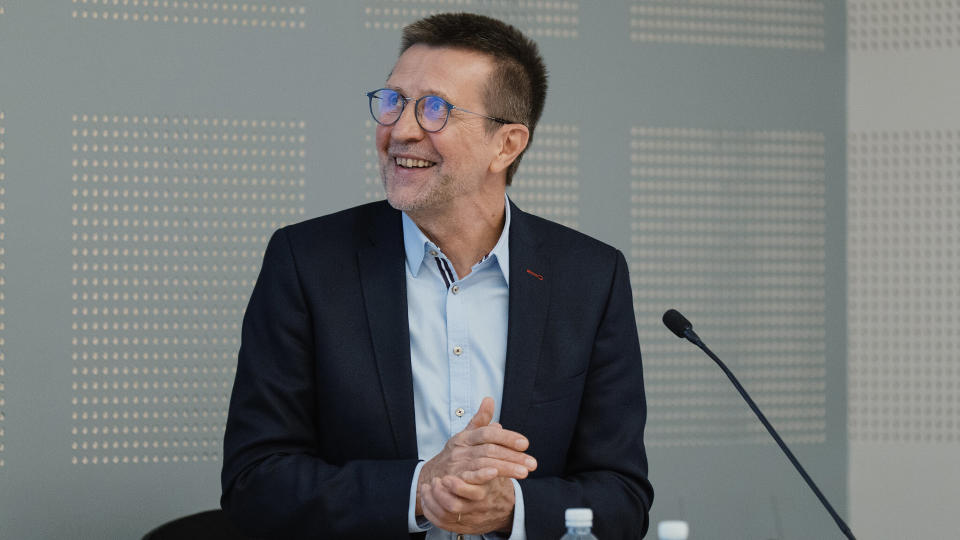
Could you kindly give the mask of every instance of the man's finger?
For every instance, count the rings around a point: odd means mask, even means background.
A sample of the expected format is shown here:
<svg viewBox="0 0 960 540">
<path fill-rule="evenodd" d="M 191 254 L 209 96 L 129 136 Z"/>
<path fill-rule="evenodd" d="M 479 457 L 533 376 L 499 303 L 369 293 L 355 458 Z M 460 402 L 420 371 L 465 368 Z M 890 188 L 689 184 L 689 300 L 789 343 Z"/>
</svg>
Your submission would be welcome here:
<svg viewBox="0 0 960 540">
<path fill-rule="evenodd" d="M 508 478 L 512 478 L 520 480 L 525 478 L 529 475 L 530 469 L 523 465 L 519 465 L 508 461 L 504 461 L 493 458 L 482 457 L 477 459 L 473 462 L 474 466 L 482 468 L 495 468 L 497 471 L 497 476 Z"/>
<path fill-rule="evenodd" d="M 489 425 L 493 417 L 495 410 L 495 404 L 493 398 L 489 397 L 484 397 L 476 414 L 473 416 L 465 429 L 467 431 Z"/>
<path fill-rule="evenodd" d="M 435 479 L 431 487 L 431 494 L 434 500 L 448 515 L 455 515 L 465 513 L 465 504 L 467 501 L 451 492 L 440 479 Z"/>
<path fill-rule="evenodd" d="M 519 433 L 514 431 L 503 429 L 502 427 L 490 425 L 463 431 L 459 440 L 461 444 L 472 445 L 476 445 L 489 443 L 496 444 L 511 449 L 519 451 L 525 451 L 529 446 L 529 442 L 526 437 Z"/>
<path fill-rule="evenodd" d="M 525 453 L 512 450 L 496 444 L 480 444 L 463 450 L 464 455 L 469 455 L 472 460 L 487 458 L 514 464 L 525 468 L 529 471 L 534 471 L 537 467 L 537 462 L 535 458 Z"/>
<path fill-rule="evenodd" d="M 470 484 L 479 485 L 485 484 L 491 481 L 498 476 L 498 470 L 493 467 L 488 467 L 479 470 L 465 471 L 459 475 L 462 480 Z"/>
<path fill-rule="evenodd" d="M 471 484 L 456 476 L 447 476 L 442 479 L 443 486 L 451 493 L 463 499 L 476 502 L 481 501 L 486 497 L 488 490 L 484 484 Z M 496 477 L 494 469 L 494 478 Z"/>
<path fill-rule="evenodd" d="M 423 516 L 432 523 L 439 525 L 441 518 L 440 511 L 435 501 L 432 496 L 431 484 L 425 484 L 420 487 L 420 492 L 421 508 L 423 512 Z"/>
<path fill-rule="evenodd" d="M 475 446 L 461 446 L 454 449 L 451 453 L 453 459 L 450 465 L 434 476 L 441 477 L 448 474 L 457 474 L 470 470 L 478 470 L 485 467 L 496 467 L 501 475 L 518 478 L 522 478 L 537 468 L 537 460 L 531 456 L 494 444 L 483 444 Z"/>
</svg>

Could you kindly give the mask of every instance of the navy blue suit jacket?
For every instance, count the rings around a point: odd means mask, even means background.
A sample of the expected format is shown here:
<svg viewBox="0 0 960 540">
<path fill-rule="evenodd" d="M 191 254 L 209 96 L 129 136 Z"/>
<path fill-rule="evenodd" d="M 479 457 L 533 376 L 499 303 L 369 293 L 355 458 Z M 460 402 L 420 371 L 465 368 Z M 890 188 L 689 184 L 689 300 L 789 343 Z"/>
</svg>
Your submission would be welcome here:
<svg viewBox="0 0 960 540">
<path fill-rule="evenodd" d="M 380 201 L 280 229 L 271 238 L 243 322 L 241 347 L 225 435 L 221 503 L 232 519 L 250 533 L 268 537 L 407 538 L 407 515 L 412 474 L 418 460 L 408 330 L 401 214 Z M 527 538 L 559 538 L 563 533 L 565 507 L 592 507 L 596 534 L 604 540 L 640 537 L 646 530 L 652 495 L 642 437 L 646 416 L 641 361 L 626 263 L 620 251 L 574 231 L 511 207 L 509 329 L 500 423 L 527 436 L 539 468 L 521 483 L 525 505 Z"/>
</svg>

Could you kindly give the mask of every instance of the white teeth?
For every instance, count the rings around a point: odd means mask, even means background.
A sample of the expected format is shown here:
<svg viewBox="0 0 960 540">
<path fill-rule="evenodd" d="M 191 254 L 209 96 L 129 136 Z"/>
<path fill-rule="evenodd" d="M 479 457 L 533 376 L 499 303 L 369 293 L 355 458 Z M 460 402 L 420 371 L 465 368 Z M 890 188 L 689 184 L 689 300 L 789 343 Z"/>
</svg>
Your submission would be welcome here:
<svg viewBox="0 0 960 540">
<path fill-rule="evenodd" d="M 431 166 L 435 163 L 432 162 L 416 159 L 398 157 L 395 158 L 396 164 L 403 167 L 412 168 L 422 168 Z"/>
</svg>

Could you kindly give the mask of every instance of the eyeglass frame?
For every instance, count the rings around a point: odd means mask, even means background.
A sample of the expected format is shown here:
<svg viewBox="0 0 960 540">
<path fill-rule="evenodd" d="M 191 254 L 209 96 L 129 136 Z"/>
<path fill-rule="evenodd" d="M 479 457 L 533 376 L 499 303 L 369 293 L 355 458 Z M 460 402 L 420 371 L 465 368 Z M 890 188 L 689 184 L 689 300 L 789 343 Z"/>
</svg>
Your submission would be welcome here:
<svg viewBox="0 0 960 540">
<path fill-rule="evenodd" d="M 454 105 L 444 98 L 433 94 L 427 94 L 415 99 L 414 98 L 405 96 L 396 90 L 391 88 L 382 88 L 366 93 L 369 101 L 369 108 L 371 115 L 378 124 L 387 127 L 395 125 L 400 120 L 408 102 L 414 101 L 414 113 L 415 119 L 419 127 L 424 131 L 428 133 L 436 133 L 444 129 L 448 122 L 451 115 L 450 112 L 456 110 L 485 118 L 503 125 L 514 124 L 523 124 L 519 122 L 513 122 L 502 118 L 490 116 L 465 109 Z M 385 123 L 380 121 L 374 112 L 372 100 L 376 97 L 380 99 L 376 94 L 382 90 L 386 90 L 394 93 L 402 100 L 402 104 L 395 120 L 389 123 Z M 436 98 L 443 102 L 446 106 L 446 114 L 442 126 L 435 130 L 430 130 L 424 127 L 420 118 L 419 103 L 426 98 Z"/>
</svg>

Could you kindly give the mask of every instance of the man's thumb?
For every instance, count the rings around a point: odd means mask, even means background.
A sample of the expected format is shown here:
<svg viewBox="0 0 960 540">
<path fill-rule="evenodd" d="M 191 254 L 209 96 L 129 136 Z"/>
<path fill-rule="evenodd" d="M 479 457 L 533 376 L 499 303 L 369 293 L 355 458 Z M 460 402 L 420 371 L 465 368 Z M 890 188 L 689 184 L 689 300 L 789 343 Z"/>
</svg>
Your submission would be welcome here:
<svg viewBox="0 0 960 540">
<path fill-rule="evenodd" d="M 474 429 L 488 425 L 492 421 L 495 409 L 494 399 L 488 396 L 483 399 L 477 412 L 471 419 L 466 429 Z"/>
</svg>

